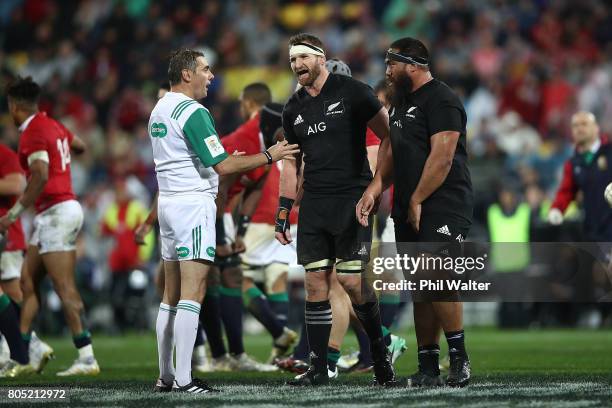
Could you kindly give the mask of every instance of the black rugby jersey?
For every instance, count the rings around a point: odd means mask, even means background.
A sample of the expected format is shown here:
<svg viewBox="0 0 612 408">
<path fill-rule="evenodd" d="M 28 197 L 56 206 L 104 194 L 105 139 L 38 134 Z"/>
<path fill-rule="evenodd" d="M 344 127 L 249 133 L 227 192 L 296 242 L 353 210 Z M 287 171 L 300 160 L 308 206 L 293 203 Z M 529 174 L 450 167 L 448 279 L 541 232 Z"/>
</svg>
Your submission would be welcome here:
<svg viewBox="0 0 612 408">
<path fill-rule="evenodd" d="M 460 135 L 450 171 L 443 184 L 422 203 L 422 216 L 438 213 L 451 213 L 471 221 L 473 206 L 473 195 L 470 174 L 467 165 L 466 134 L 466 114 L 462 104 L 457 95 L 443 82 L 433 79 L 407 97 L 402 105 L 392 107 L 390 113 L 390 130 L 394 163 L 394 203 L 392 216 L 405 221 L 410 199 L 418 184 L 426 161 L 431 151 L 431 136 L 443 131 L 458 131 Z"/>
<path fill-rule="evenodd" d="M 372 178 L 367 158 L 365 139 L 367 123 L 382 107 L 370 87 L 352 78 L 330 73 L 319 95 L 312 97 L 303 88 L 297 91 L 285 105 L 282 118 L 285 136 L 289 143 L 298 143 L 304 156 L 304 191 L 313 195 L 357 196 L 361 194 Z"/>
</svg>

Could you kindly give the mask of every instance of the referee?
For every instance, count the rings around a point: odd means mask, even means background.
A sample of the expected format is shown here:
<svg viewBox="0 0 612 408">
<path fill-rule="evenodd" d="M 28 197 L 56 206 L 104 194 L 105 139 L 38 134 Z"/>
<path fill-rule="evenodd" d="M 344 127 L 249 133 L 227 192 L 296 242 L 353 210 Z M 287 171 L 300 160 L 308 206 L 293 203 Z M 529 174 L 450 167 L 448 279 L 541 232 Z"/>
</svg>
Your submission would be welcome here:
<svg viewBox="0 0 612 408">
<path fill-rule="evenodd" d="M 445 243 L 459 243 L 464 240 L 471 226 L 473 206 L 473 196 L 470 175 L 467 165 L 466 138 L 466 114 L 458 97 L 446 84 L 433 78 L 429 68 L 429 52 L 420 41 L 412 38 L 402 38 L 392 43 L 386 55 L 386 75 L 393 88 L 393 102 L 389 119 L 393 162 L 380 166 L 372 182 L 357 205 L 356 215 L 362 225 L 368 225 L 368 218 L 382 192 L 393 182 L 395 189 L 392 217 L 395 223 L 396 242 Z M 470 378 L 470 363 L 465 349 L 461 302 L 437 302 L 430 299 L 414 302 L 415 328 L 418 346 L 419 371 L 408 379 L 411 386 L 433 386 L 442 385 L 438 363 L 439 351 L 439 329 L 443 328 L 448 344 L 451 365 L 446 384 L 450 386 L 466 386 Z"/>
<path fill-rule="evenodd" d="M 284 107 L 282 119 L 286 140 L 299 144 L 303 152 L 304 168 L 303 196 L 300 204 L 297 246 L 298 261 L 306 270 L 305 282 L 306 290 L 305 321 L 310 350 L 311 365 L 308 371 L 288 383 L 292 385 L 322 386 L 329 382 L 327 359 L 328 343 L 332 321 L 332 314 L 329 298 L 330 275 L 335 265 L 339 281 L 351 298 L 355 312 L 369 337 L 374 364 L 374 374 L 377 384 L 388 385 L 395 383 L 395 377 L 383 336 L 378 302 L 372 290 L 362 290 L 361 276 L 369 257 L 371 226 L 361 226 L 353 216 L 355 206 L 372 178 L 366 153 L 366 128 L 371 128 L 381 139 L 385 148 L 380 150 L 389 152 L 389 129 L 387 111 L 383 108 L 370 87 L 349 77 L 329 73 L 325 66 L 326 58 L 322 43 L 317 37 L 307 34 L 298 34 L 289 40 L 291 68 L 302 88 L 291 97 Z M 284 160 L 280 184 L 280 202 L 276 224 L 276 237 L 284 245 L 291 241 L 287 216 L 296 197 L 297 182 L 295 161 Z"/>
</svg>

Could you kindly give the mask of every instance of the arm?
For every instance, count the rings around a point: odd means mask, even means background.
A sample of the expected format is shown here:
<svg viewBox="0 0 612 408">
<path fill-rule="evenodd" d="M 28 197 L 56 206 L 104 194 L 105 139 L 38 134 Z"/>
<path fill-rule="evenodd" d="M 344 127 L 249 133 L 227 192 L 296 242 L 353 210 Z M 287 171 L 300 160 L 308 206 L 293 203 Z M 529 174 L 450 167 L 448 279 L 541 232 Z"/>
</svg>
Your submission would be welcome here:
<svg viewBox="0 0 612 408">
<path fill-rule="evenodd" d="M 281 244 L 285 245 L 293 241 L 292 240 L 289 228 L 289 217 L 292 206 L 297 197 L 298 182 L 296 160 L 285 160 L 281 171 L 279 189 L 279 206 L 276 218 L 275 237 Z"/>
<path fill-rule="evenodd" d="M 426 200 L 430 195 L 442 185 L 448 174 L 451 168 L 455 151 L 460 134 L 455 131 L 444 131 L 436 134 L 431 137 L 431 151 L 425 163 L 421 177 L 417 186 L 412 196 L 412 201 L 419 204 Z"/>
<path fill-rule="evenodd" d="M 24 193 L 20 200 L 9 210 L 7 214 L 0 218 L 0 234 L 7 230 L 10 225 L 17 220 L 22 213 L 29 207 L 33 205 L 44 189 L 48 179 L 48 164 L 46 161 L 39 159 L 34 159 L 30 164 L 30 170 L 31 176 Z"/>
<path fill-rule="evenodd" d="M 7 196 L 18 196 L 22 194 L 26 186 L 26 180 L 24 175 L 20 173 L 10 173 L 0 179 L 0 195 Z"/>
<path fill-rule="evenodd" d="M 145 238 L 149 233 L 157 220 L 157 213 L 158 193 L 156 193 L 154 197 L 150 207 L 149 212 L 143 223 L 140 224 L 135 230 L 135 242 L 139 245 L 146 245 Z"/>
<path fill-rule="evenodd" d="M 551 209 L 557 209 L 563 213 L 574 199 L 577 192 L 577 188 L 574 181 L 573 177 L 572 166 L 570 161 L 566 161 L 564 165 L 563 172 L 562 180 L 559 189 L 556 194 L 555 198 L 551 206 Z"/>
<path fill-rule="evenodd" d="M 251 218 L 257 207 L 262 195 L 263 187 L 267 178 L 267 173 L 259 179 L 256 184 L 249 188 L 245 191 L 238 221 L 234 243 L 234 252 L 239 253 L 244 252 L 246 249 L 243 239 L 244 235 L 245 235 L 251 220 Z"/>
</svg>

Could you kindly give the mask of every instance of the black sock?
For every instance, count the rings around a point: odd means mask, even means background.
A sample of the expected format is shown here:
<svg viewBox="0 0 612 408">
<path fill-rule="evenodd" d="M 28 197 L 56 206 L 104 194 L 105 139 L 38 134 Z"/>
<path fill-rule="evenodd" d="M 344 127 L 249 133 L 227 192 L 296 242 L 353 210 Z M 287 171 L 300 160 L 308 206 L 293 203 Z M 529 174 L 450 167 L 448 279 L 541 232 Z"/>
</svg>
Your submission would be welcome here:
<svg viewBox="0 0 612 408">
<path fill-rule="evenodd" d="M 5 293 L 0 296 L 0 330 L 6 339 L 9 346 L 11 358 L 21 364 L 29 364 L 29 359 L 28 350 L 19 330 L 19 321 L 17 317 L 17 314 L 9 298 Z"/>
<path fill-rule="evenodd" d="M 310 357 L 311 363 L 319 373 L 327 373 L 327 350 L 329 338 L 331 330 L 332 320 L 332 315 L 331 306 L 329 300 L 318 302 L 310 302 L 306 301 L 305 312 L 305 318 L 310 349 Z"/>
<path fill-rule="evenodd" d="M 280 293 L 276 293 L 267 295 L 268 300 L 271 308 L 275 314 L 277 320 L 283 327 L 287 326 L 288 317 L 289 311 L 289 300 L 287 291 Z"/>
<path fill-rule="evenodd" d="M 299 360 L 307 360 L 310 351 L 308 343 L 307 331 L 305 322 L 304 322 L 301 329 L 300 336 L 298 343 L 295 347 L 292 354 L 293 358 Z"/>
<path fill-rule="evenodd" d="M 205 344 L 205 342 L 204 338 L 201 324 L 199 323 L 197 328 L 196 337 L 195 341 L 194 348 L 197 347 L 201 346 Z"/>
<path fill-rule="evenodd" d="M 390 329 L 395 320 L 399 310 L 399 303 L 400 297 L 398 293 L 397 295 L 391 294 L 383 294 L 380 298 L 380 307 L 381 321 L 384 326 Z"/>
<path fill-rule="evenodd" d="M 449 352 L 449 357 L 453 357 L 457 355 L 464 357 L 468 357 L 465 348 L 465 344 L 464 340 L 465 338 L 464 333 L 464 329 L 459 331 L 451 332 L 446 332 L 445 335 L 447 340 Z"/>
<path fill-rule="evenodd" d="M 340 357 L 340 350 L 337 349 L 332 347 L 328 347 L 327 351 L 327 355 L 328 369 L 331 371 L 335 371 L 337 364 L 338 361 Z"/>
<path fill-rule="evenodd" d="M 222 333 L 222 325 L 220 315 L 219 289 L 217 285 L 207 288 L 207 292 L 202 305 L 200 313 L 200 321 L 202 326 L 206 333 L 207 339 L 211 350 L 211 354 L 213 358 L 221 357 L 227 353 L 224 343 Z"/>
<path fill-rule="evenodd" d="M 243 325 L 243 307 L 242 292 L 240 288 L 228 288 L 221 285 L 220 292 L 220 298 L 221 316 L 228 342 L 229 352 L 234 355 L 239 355 L 244 353 L 244 349 L 242 333 Z"/>
<path fill-rule="evenodd" d="M 80 334 L 73 336 L 73 342 L 76 348 L 79 349 L 86 346 L 91 344 L 91 335 L 89 331 L 87 330 L 83 330 Z"/>
<path fill-rule="evenodd" d="M 423 372 L 429 375 L 437 376 L 440 375 L 439 364 L 439 351 L 440 349 L 438 344 L 431 344 L 431 345 L 418 346 L 418 353 L 419 371 Z"/>
<path fill-rule="evenodd" d="M 359 361 L 365 365 L 369 366 L 373 365 L 372 355 L 370 349 L 370 342 L 368 337 L 364 330 L 358 326 L 353 327 L 359 346 Z"/>
<path fill-rule="evenodd" d="M 368 302 L 361 305 L 353 304 L 354 310 L 370 340 L 370 348 L 373 357 L 385 355 L 386 351 L 386 346 L 383 337 L 380 313 L 379 310 L 378 302 Z"/>
<path fill-rule="evenodd" d="M 278 321 L 275 314 L 271 308 L 270 304 L 264 294 L 256 287 L 251 287 L 246 293 L 248 300 L 247 308 L 252 315 L 262 324 L 271 335 L 275 339 L 283 334 L 283 326 Z"/>
</svg>

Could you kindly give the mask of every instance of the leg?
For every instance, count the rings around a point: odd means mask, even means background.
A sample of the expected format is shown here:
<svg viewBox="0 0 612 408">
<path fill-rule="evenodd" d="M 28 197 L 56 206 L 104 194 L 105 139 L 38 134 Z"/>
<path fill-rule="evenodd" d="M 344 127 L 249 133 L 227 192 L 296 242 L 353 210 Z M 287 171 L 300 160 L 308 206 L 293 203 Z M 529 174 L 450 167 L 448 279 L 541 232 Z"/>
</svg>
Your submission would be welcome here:
<svg viewBox="0 0 612 408">
<path fill-rule="evenodd" d="M 156 268 L 155 281 L 156 290 L 159 297 L 160 298 L 162 298 L 164 293 L 165 284 L 164 265 L 164 261 L 160 260 Z"/>
<path fill-rule="evenodd" d="M 21 304 L 23 301 L 23 293 L 21 289 L 20 279 L 12 279 L 10 280 L 4 280 L 0 282 L 0 286 L 3 292 L 9 296 L 12 300 L 18 304 Z"/>
<path fill-rule="evenodd" d="M 9 346 L 11 359 L 22 365 L 29 363 L 28 351 L 19 331 L 19 321 L 13 305 L 9 297 L 0 290 L 0 332 L 4 335 Z"/>
<path fill-rule="evenodd" d="M 221 272 L 221 287 L 220 294 L 221 318 L 223 322 L 228 341 L 229 349 L 230 353 L 234 355 L 240 355 L 244 353 L 243 334 L 243 310 L 242 287 L 242 270 L 237 265 L 231 265 L 223 268 Z"/>
<path fill-rule="evenodd" d="M 287 322 L 289 310 L 289 301 L 287 289 L 288 271 L 288 265 L 281 263 L 272 263 L 265 268 L 264 273 L 264 278 L 266 295 L 272 309 L 275 314 L 278 321 L 283 327 L 287 325 Z"/>
<path fill-rule="evenodd" d="M 329 298 L 331 306 L 333 319 L 328 346 L 328 366 L 331 371 L 335 371 L 337 363 L 340 357 L 341 346 L 344 340 L 345 335 L 348 329 L 351 304 L 349 297 L 338 281 L 335 269 L 330 276 L 330 285 Z"/>
<path fill-rule="evenodd" d="M 327 351 L 332 322 L 332 310 L 329 300 L 329 276 L 331 273 L 331 269 L 309 269 L 309 265 L 304 265 L 307 271 L 305 276 L 306 302 L 305 318 L 308 340 L 311 352 L 311 363 L 317 373 L 324 374 L 327 378 Z"/>
<path fill-rule="evenodd" d="M 27 337 L 29 336 L 31 325 L 38 311 L 40 303 L 40 296 L 39 289 L 41 281 L 44 277 L 45 271 L 41 256 L 39 255 L 38 246 L 30 245 L 27 250 L 22 271 L 21 286 L 23 298 L 20 321 L 20 332 Z"/>
<path fill-rule="evenodd" d="M 205 291 L 206 275 L 209 269 L 207 261 L 200 260 L 180 261 L 180 299 L 177 305 L 177 311 L 174 326 L 176 349 L 176 370 L 175 381 L 178 386 L 186 386 L 192 382 L 191 373 L 191 362 L 202 301 L 204 297 Z"/>
<path fill-rule="evenodd" d="M 176 313 L 176 307 L 180 294 L 180 275 L 179 262 L 175 261 L 162 261 L 163 263 L 160 269 L 161 275 L 161 280 L 165 286 L 161 294 L 162 298 L 159 309 L 156 324 L 156 330 L 159 362 L 160 378 L 166 386 L 171 385 L 175 375 L 173 360 L 174 334 L 174 324 Z"/>
<path fill-rule="evenodd" d="M 222 329 L 219 288 L 220 286 L 220 278 L 218 269 L 213 266 L 208 273 L 206 294 L 200 316 L 200 321 L 207 337 L 213 359 L 217 359 L 226 355 L 227 351 L 225 347 L 222 333 Z"/>
<path fill-rule="evenodd" d="M 73 336 L 79 336 L 84 332 L 81 320 L 81 314 L 84 308 L 83 303 L 76 287 L 74 276 L 76 253 L 75 251 L 62 251 L 60 252 L 49 252 L 41 255 L 45 267 L 52 281 L 55 290 L 62 302 L 65 318 Z"/>
</svg>

